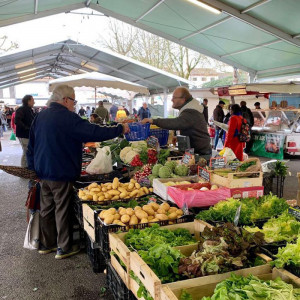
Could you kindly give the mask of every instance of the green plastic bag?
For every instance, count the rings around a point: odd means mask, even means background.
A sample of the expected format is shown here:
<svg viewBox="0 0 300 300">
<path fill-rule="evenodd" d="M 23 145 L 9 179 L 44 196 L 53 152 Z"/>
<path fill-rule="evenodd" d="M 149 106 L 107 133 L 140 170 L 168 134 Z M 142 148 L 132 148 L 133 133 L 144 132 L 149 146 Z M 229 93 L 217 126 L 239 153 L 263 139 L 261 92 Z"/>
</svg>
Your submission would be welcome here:
<svg viewBox="0 0 300 300">
<path fill-rule="evenodd" d="M 16 137 L 13 131 L 12 132 L 10 138 L 10 140 L 15 141 L 16 139 Z"/>
</svg>

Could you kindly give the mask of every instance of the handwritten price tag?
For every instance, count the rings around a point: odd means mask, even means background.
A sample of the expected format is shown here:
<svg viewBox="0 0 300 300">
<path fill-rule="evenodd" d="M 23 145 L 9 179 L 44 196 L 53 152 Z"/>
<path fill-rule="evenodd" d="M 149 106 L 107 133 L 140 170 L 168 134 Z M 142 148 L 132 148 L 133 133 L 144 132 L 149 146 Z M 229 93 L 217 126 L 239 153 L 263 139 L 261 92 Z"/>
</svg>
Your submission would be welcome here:
<svg viewBox="0 0 300 300">
<path fill-rule="evenodd" d="M 210 167 L 213 169 L 218 169 L 225 168 L 226 164 L 226 158 L 224 157 L 214 157 L 216 158 L 211 158 L 210 161 Z"/>
<path fill-rule="evenodd" d="M 205 180 L 209 182 L 210 182 L 210 173 L 207 169 L 200 167 L 198 169 L 198 175 Z"/>
</svg>

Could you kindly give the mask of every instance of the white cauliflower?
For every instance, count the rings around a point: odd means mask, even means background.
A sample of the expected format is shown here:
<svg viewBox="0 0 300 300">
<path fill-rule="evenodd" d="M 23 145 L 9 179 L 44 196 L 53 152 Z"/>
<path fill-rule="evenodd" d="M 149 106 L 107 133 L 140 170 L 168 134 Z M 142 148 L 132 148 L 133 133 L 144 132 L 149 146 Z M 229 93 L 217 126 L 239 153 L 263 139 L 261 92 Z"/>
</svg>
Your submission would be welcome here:
<svg viewBox="0 0 300 300">
<path fill-rule="evenodd" d="M 133 158 L 139 153 L 135 150 L 130 149 L 132 150 L 130 151 L 126 154 L 124 162 L 128 164 L 130 164 L 133 159 Z"/>
<path fill-rule="evenodd" d="M 125 162 L 125 158 L 127 153 L 130 151 L 132 151 L 132 148 L 130 147 L 127 147 L 123 148 L 120 152 L 120 159 L 124 162 Z"/>
</svg>

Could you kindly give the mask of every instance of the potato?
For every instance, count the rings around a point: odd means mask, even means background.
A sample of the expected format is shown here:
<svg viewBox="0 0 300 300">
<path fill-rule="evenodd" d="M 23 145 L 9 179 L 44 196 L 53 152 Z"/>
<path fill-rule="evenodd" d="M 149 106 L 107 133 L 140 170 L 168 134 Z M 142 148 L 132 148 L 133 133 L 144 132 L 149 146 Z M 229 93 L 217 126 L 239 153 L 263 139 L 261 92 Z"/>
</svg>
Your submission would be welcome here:
<svg viewBox="0 0 300 300">
<path fill-rule="evenodd" d="M 145 205 L 144 204 L 143 209 L 148 215 L 154 216 L 155 212 L 151 206 L 149 205 Z"/>
<path fill-rule="evenodd" d="M 113 196 L 108 193 L 106 193 L 104 194 L 105 200 L 110 200 L 112 197 Z"/>
<path fill-rule="evenodd" d="M 108 189 L 106 190 L 111 190 L 112 189 L 112 185 L 110 184 L 109 185 L 108 184 L 106 188 Z"/>
<path fill-rule="evenodd" d="M 150 202 L 149 205 L 154 209 L 152 210 L 156 211 L 160 208 L 159 204 L 158 204 L 154 202 Z"/>
<path fill-rule="evenodd" d="M 128 186 L 128 190 L 132 190 L 135 186 L 134 187 L 134 183 L 130 183 Z"/>
<path fill-rule="evenodd" d="M 122 216 L 127 214 L 126 209 L 125 208 L 121 208 L 119 211 L 119 214 Z"/>
<path fill-rule="evenodd" d="M 177 208 L 175 207 L 170 207 L 170 210 L 169 208 L 168 213 L 172 213 L 177 211 Z"/>
<path fill-rule="evenodd" d="M 139 183 L 135 183 L 135 187 L 136 189 L 140 189 L 141 187 Z"/>
<path fill-rule="evenodd" d="M 141 220 L 141 219 L 149 217 L 148 216 L 148 215 L 145 211 L 141 210 L 137 210 L 136 209 L 135 214 L 137 217 L 137 218 Z"/>
<path fill-rule="evenodd" d="M 135 190 L 131 192 L 129 196 L 132 197 L 138 196 L 137 195 L 139 192 L 139 190 Z"/>
<path fill-rule="evenodd" d="M 139 206 L 136 206 L 134 209 L 135 213 L 138 209 L 139 210 L 143 209 Z"/>
<path fill-rule="evenodd" d="M 81 199 L 84 200 L 88 200 L 87 196 L 82 196 Z"/>
<path fill-rule="evenodd" d="M 88 195 L 94 196 L 92 195 L 97 195 L 97 192 L 92 192 L 90 191 Z"/>
<path fill-rule="evenodd" d="M 156 214 L 156 216 L 155 217 L 159 220 L 164 221 L 165 220 L 169 220 L 168 216 L 165 214 Z"/>
<path fill-rule="evenodd" d="M 98 184 L 97 186 L 97 183 L 93 183 L 91 184 L 87 187 L 89 191 L 90 190 L 93 188 L 97 188 Z"/>
<path fill-rule="evenodd" d="M 108 225 L 108 224 L 112 224 L 112 223 L 114 220 L 114 216 L 110 214 L 111 215 L 106 216 L 105 220 L 104 218 L 104 223 Z"/>
<path fill-rule="evenodd" d="M 119 224 L 121 221 L 117 219 L 116 221 L 116 218 L 113 222 L 113 224 L 119 225 Z"/>
<path fill-rule="evenodd" d="M 132 215 L 129 222 L 129 225 L 134 225 L 138 224 L 138 218 L 134 215 Z"/>
<path fill-rule="evenodd" d="M 99 195 L 95 194 L 93 196 L 93 201 L 97 201 L 98 200 L 98 196 Z"/>
<path fill-rule="evenodd" d="M 78 193 L 79 198 L 80 198 L 86 194 L 81 190 L 79 190 Z"/>
<path fill-rule="evenodd" d="M 120 192 L 116 190 L 109 190 L 107 193 L 113 196 L 117 196 L 120 195 Z"/>
<path fill-rule="evenodd" d="M 142 218 L 140 222 L 141 224 L 144 223 L 148 223 L 148 218 Z"/>
<path fill-rule="evenodd" d="M 127 192 L 123 192 L 119 195 L 120 199 L 124 199 L 127 195 Z"/>
<path fill-rule="evenodd" d="M 164 203 L 159 206 L 166 211 L 168 211 L 170 209 L 170 205 L 168 203 Z"/>
<path fill-rule="evenodd" d="M 117 212 L 115 208 L 111 208 L 107 210 L 112 214 L 116 214 Z"/>
<path fill-rule="evenodd" d="M 121 222 L 126 223 L 128 223 L 130 220 L 131 219 L 129 215 L 125 214 L 126 215 L 122 215 L 121 218 Z"/>
<path fill-rule="evenodd" d="M 126 189 L 122 187 L 119 187 L 118 190 L 120 193 L 127 193 Z"/>
<path fill-rule="evenodd" d="M 152 222 L 158 222 L 159 220 L 160 219 L 155 218 L 150 221 Z"/>
<path fill-rule="evenodd" d="M 89 191 L 94 192 L 99 192 L 102 191 L 98 188 L 93 188 Z"/>
<path fill-rule="evenodd" d="M 127 208 L 126 210 L 126 214 L 130 216 L 134 215 L 134 210 L 131 208 Z"/>
<path fill-rule="evenodd" d="M 138 182 L 134 179 L 130 179 L 130 183 L 133 183 L 134 184 Z"/>
<path fill-rule="evenodd" d="M 99 215 L 100 218 L 103 219 L 104 219 L 104 217 L 106 210 L 102 210 Z"/>
<path fill-rule="evenodd" d="M 149 194 L 149 189 L 147 187 L 143 187 L 144 192 L 145 194 Z"/>
<path fill-rule="evenodd" d="M 102 192 L 107 192 L 107 188 L 106 187 L 102 187 L 101 191 L 102 189 Z"/>
<path fill-rule="evenodd" d="M 87 196 L 87 200 L 93 200 L 93 196 L 91 195 L 87 195 L 86 198 Z"/>
<path fill-rule="evenodd" d="M 153 192 L 153 188 L 149 188 L 149 192 L 152 193 Z"/>
<path fill-rule="evenodd" d="M 121 198 L 117 195 L 115 196 L 114 196 L 110 199 L 113 200 L 119 200 Z"/>
<path fill-rule="evenodd" d="M 100 196 L 98 197 L 98 201 L 104 201 L 105 197 L 103 194 L 102 196 Z"/>
<path fill-rule="evenodd" d="M 182 216 L 183 215 L 183 211 L 181 209 L 177 209 L 176 212 L 177 215 Z"/>
<path fill-rule="evenodd" d="M 170 214 L 169 213 L 168 218 L 171 220 L 173 220 L 178 218 L 178 214 L 177 216 L 176 212 L 174 212 Z"/>
<path fill-rule="evenodd" d="M 154 219 L 154 216 L 149 215 L 148 217 L 148 221 L 150 221 Z"/>
<path fill-rule="evenodd" d="M 138 195 L 137 193 L 137 197 L 141 197 L 145 195 L 144 191 L 143 190 L 139 190 Z"/>
<path fill-rule="evenodd" d="M 114 213 L 114 220 L 120 220 L 121 217 L 120 214 L 116 213 L 115 215 Z"/>
<path fill-rule="evenodd" d="M 118 187 L 119 185 L 119 180 L 116 176 L 113 180 L 112 187 L 115 191 Z"/>
<path fill-rule="evenodd" d="M 166 210 L 162 208 L 159 208 L 156 212 L 156 213 L 161 214 L 166 214 Z"/>
</svg>

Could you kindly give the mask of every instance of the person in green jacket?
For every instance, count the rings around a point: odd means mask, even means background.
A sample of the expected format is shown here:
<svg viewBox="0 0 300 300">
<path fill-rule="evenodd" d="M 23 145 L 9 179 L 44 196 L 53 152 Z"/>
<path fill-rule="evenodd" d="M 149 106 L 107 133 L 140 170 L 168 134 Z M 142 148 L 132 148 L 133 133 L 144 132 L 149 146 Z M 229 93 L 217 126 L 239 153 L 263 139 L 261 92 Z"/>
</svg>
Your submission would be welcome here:
<svg viewBox="0 0 300 300">
<path fill-rule="evenodd" d="M 103 102 L 104 101 L 99 101 L 98 104 L 98 109 L 97 107 L 94 113 L 98 115 L 103 121 L 104 119 L 106 123 L 107 122 L 109 121 L 109 114 L 108 110 L 104 107 Z"/>
</svg>

